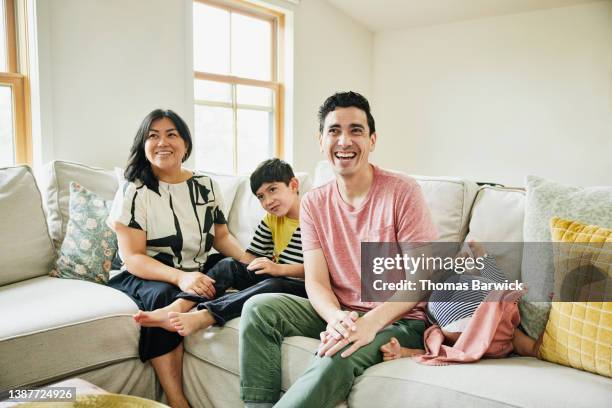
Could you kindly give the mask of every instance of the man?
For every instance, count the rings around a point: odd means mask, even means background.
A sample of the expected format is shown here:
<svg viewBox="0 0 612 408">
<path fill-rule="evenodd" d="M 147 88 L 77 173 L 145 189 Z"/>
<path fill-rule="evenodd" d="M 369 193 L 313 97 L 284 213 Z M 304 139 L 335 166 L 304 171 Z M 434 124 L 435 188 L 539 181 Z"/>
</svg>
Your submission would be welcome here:
<svg viewBox="0 0 612 408">
<path fill-rule="evenodd" d="M 302 201 L 301 224 L 306 286 L 309 300 L 289 295 L 268 294 L 254 297 L 245 304 L 240 330 L 241 397 L 248 407 L 305 407 L 333 407 L 347 397 L 355 378 L 367 368 L 383 360 L 379 348 L 395 336 L 403 347 L 422 348 L 425 316 L 422 305 L 415 302 L 361 302 L 360 297 L 360 247 L 362 241 L 428 243 L 436 238 L 436 232 L 419 186 L 414 179 L 385 171 L 369 163 L 368 158 L 376 144 L 375 123 L 367 100 L 356 92 L 335 93 L 319 109 L 320 130 L 319 143 L 335 174 L 335 180 L 308 193 Z M 317 358 L 280 400 L 281 376 L 281 346 L 284 336 L 305 336 L 321 339 Z"/>
</svg>

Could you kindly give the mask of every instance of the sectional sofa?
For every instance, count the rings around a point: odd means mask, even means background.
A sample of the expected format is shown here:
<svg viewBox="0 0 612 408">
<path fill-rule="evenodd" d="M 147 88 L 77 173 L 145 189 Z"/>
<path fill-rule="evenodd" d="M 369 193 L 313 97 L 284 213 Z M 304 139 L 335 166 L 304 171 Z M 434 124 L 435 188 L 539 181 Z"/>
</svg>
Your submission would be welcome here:
<svg viewBox="0 0 612 408">
<path fill-rule="evenodd" d="M 137 311 L 136 305 L 125 295 L 104 285 L 76 280 L 54 278 L 47 275 L 63 238 L 68 218 L 69 182 L 75 181 L 109 201 L 117 190 L 116 172 L 62 161 L 49 163 L 36 179 L 28 167 L 0 168 L 1 265 L 0 272 L 0 399 L 5 398 L 9 389 L 42 385 L 77 375 L 111 392 L 131 394 L 161 400 L 163 396 L 150 364 L 139 362 L 137 349 L 139 331 L 130 316 Z M 405 359 L 373 366 L 357 379 L 345 404 L 352 407 L 429 407 L 433 406 L 536 407 L 608 407 L 612 399 L 612 379 L 530 358 L 512 357 L 499 360 L 485 360 L 472 364 L 438 367 L 424 366 Z M 470 180 L 416 176 L 432 212 L 442 241 L 461 242 L 471 237 L 490 242 L 521 242 L 525 193 L 520 189 L 478 185 Z M 184 378 L 186 396 L 197 407 L 239 407 L 238 318 L 224 326 L 195 333 L 185 339 Z M 211 174 L 221 187 L 230 230 L 245 246 L 264 212 L 250 192 L 247 178 Z M 317 340 L 292 336 L 283 343 L 283 389 L 288 388 L 308 365 Z M 322 163 L 312 180 L 307 174 L 299 174 L 301 194 L 331 178 L 329 170 Z M 495 253 L 509 278 L 520 278 L 520 254 Z"/>
</svg>

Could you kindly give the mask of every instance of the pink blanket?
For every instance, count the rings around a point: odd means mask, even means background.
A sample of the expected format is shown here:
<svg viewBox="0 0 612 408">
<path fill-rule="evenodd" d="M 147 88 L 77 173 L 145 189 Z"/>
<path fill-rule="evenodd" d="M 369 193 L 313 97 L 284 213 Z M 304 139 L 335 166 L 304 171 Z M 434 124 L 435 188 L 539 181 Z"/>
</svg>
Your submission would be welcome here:
<svg viewBox="0 0 612 408">
<path fill-rule="evenodd" d="M 520 322 L 520 317 L 517 304 L 518 299 L 522 296 L 523 291 L 492 291 L 478 307 L 474 313 L 467 326 L 453 346 L 444 345 L 444 336 L 439 326 L 435 325 L 428 328 L 424 334 L 424 339 L 426 354 L 413 357 L 417 362 L 428 365 L 446 365 L 456 363 L 464 363 L 477 361 L 483 357 L 500 358 L 507 356 L 513 349 L 512 342 L 514 330 Z"/>
</svg>

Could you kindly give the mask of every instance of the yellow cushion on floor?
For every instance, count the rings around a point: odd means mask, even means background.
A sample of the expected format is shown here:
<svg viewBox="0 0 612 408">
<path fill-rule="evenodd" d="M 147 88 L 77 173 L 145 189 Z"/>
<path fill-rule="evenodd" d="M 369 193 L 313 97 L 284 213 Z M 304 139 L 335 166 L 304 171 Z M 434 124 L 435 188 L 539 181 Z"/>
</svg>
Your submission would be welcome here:
<svg viewBox="0 0 612 408">
<path fill-rule="evenodd" d="M 592 225 L 586 225 L 574 221 L 553 217 L 551 221 L 551 230 L 554 243 L 555 288 L 552 306 L 540 351 L 542 358 L 549 361 L 606 376 L 612 377 L 612 302 L 604 302 L 610 297 L 612 281 L 612 230 Z"/>
</svg>

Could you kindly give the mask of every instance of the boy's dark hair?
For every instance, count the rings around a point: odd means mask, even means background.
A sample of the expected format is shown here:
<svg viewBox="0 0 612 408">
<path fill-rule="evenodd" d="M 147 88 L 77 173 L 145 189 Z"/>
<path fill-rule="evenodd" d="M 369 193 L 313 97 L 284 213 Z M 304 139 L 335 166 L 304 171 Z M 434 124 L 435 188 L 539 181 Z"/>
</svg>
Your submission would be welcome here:
<svg viewBox="0 0 612 408">
<path fill-rule="evenodd" d="M 282 182 L 289 186 L 291 179 L 295 177 L 294 173 L 290 165 L 284 161 L 276 158 L 266 160 L 259 164 L 250 177 L 250 184 L 252 192 L 255 196 L 258 189 L 265 183 Z"/>
<path fill-rule="evenodd" d="M 370 135 L 375 132 L 375 122 L 370 110 L 370 106 L 368 101 L 365 97 L 358 93 L 350 91 L 346 92 L 339 92 L 327 98 L 324 103 L 319 107 L 318 116 L 320 126 L 319 130 L 322 134 L 324 126 L 324 122 L 327 115 L 338 108 L 342 108 L 355 107 L 365 112 L 369 129 Z"/>
</svg>

